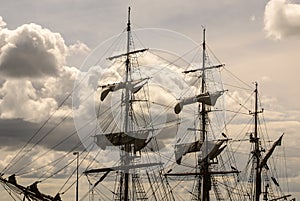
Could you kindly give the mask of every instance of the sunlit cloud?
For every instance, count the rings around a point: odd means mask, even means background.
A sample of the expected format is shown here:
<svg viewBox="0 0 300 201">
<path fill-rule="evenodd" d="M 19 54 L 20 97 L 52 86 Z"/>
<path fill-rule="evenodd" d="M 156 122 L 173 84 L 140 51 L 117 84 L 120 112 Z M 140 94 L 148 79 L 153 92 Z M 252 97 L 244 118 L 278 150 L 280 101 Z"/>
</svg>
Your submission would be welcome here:
<svg viewBox="0 0 300 201">
<path fill-rule="evenodd" d="M 269 1 L 265 8 L 264 19 L 265 29 L 267 33 L 267 36 L 276 39 L 280 39 L 293 36 L 295 37 L 299 37 L 300 35 L 300 4 L 292 3 L 286 0 L 273 0 Z"/>
<path fill-rule="evenodd" d="M 45 76 L 53 76 L 57 75 L 60 67 L 65 63 L 65 59 L 67 48 L 60 34 L 51 32 L 51 31 L 36 24 L 30 23 L 32 24 L 25 24 L 14 30 L 2 29 L 0 32 L 2 41 L 0 42 L 1 46 L 0 64 L 0 72 L 2 76 L 17 78 L 22 77 L 33 78 Z"/>
<path fill-rule="evenodd" d="M 12 31 L 6 28 L 0 29 L 0 75 L 2 82 L 0 88 L 0 106 L 1 110 L 0 115 L 0 119 L 21 119 L 31 122 L 41 122 L 57 109 L 62 99 L 72 92 L 74 81 L 80 71 L 76 68 L 66 66 L 66 56 L 71 55 L 78 54 L 82 52 L 88 52 L 89 48 L 84 44 L 79 42 L 68 47 L 61 35 L 34 23 L 21 25 Z M 56 113 L 56 116 L 62 116 L 71 109 L 70 103 L 60 109 L 62 110 Z M 6 25 L 1 18 L 0 20 L 2 25 Z"/>
</svg>

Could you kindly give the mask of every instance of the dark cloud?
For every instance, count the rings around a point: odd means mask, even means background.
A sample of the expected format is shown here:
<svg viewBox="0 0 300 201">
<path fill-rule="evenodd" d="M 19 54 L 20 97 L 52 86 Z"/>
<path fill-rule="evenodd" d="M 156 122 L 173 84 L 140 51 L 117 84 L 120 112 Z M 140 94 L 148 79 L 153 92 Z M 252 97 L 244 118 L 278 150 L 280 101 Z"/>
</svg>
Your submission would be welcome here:
<svg viewBox="0 0 300 201">
<path fill-rule="evenodd" d="M 81 143 L 76 133 L 74 133 L 75 129 L 72 118 L 68 120 L 62 124 L 52 131 L 49 131 L 56 127 L 57 123 L 50 123 L 43 127 L 43 129 L 39 131 L 37 135 L 34 134 L 42 127 L 42 123 L 37 123 L 27 122 L 21 119 L 13 119 L 5 120 L 1 119 L 0 122 L 0 147 L 4 148 L 10 151 L 17 150 L 22 147 L 26 144 L 29 143 L 26 149 L 28 149 L 38 143 L 38 145 L 47 148 L 52 148 L 58 151 L 69 151 L 77 145 Z M 76 148 L 79 149 L 83 147 L 79 146 Z M 30 142 L 30 140 L 33 136 L 33 138 Z"/>
</svg>

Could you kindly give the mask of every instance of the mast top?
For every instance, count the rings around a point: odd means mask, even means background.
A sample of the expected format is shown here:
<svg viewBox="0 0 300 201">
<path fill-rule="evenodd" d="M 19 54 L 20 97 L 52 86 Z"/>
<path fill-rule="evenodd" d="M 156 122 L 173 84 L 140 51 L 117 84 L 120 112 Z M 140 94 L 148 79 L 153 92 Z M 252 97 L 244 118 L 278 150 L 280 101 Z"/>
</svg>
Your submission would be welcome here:
<svg viewBox="0 0 300 201">
<path fill-rule="evenodd" d="M 131 7 L 128 7 L 128 20 L 127 27 L 127 31 L 131 31 L 131 26 L 130 19 L 131 15 L 130 17 L 131 13 Z"/>
<path fill-rule="evenodd" d="M 207 28 L 203 27 L 203 44 L 205 44 L 206 40 L 205 42 L 206 36 L 206 29 Z"/>
</svg>

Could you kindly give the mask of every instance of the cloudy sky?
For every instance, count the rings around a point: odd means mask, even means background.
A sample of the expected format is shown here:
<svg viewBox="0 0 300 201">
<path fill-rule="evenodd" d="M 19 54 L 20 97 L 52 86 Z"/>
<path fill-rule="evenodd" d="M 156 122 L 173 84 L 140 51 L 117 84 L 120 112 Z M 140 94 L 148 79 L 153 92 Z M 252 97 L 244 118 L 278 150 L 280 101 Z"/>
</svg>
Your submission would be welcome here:
<svg viewBox="0 0 300 201">
<path fill-rule="evenodd" d="M 1 2 L 0 13 L 0 137 L 1 156 L 0 163 L 2 170 L 17 151 L 47 119 L 59 106 L 59 112 L 54 113 L 56 121 L 44 130 L 44 134 L 56 123 L 71 111 L 71 99 L 68 99 L 62 108 L 60 104 L 72 89 L 81 65 L 88 54 L 102 42 L 111 37 L 122 32 L 126 25 L 128 4 L 132 6 L 132 23 L 134 28 L 156 28 L 169 29 L 184 34 L 200 44 L 202 37 L 202 25 L 206 27 L 208 43 L 223 63 L 242 80 L 250 84 L 255 81 L 259 82 L 260 89 L 266 112 L 271 111 L 266 116 L 271 125 L 271 132 L 285 132 L 285 142 L 291 179 L 290 189 L 294 192 L 300 192 L 300 158 L 298 144 L 300 140 L 298 133 L 300 129 L 300 95 L 299 91 L 300 81 L 299 77 L 300 69 L 299 51 L 300 47 L 300 1 L 294 0 L 247 1 L 243 0 L 217 0 L 205 1 L 193 0 L 185 2 L 175 0 L 167 2 L 155 0 L 150 2 L 145 0 L 132 1 L 70 0 L 60 1 L 56 0 L 48 1 L 23 0 Z M 55 139 L 63 134 L 66 130 L 72 133 L 74 127 L 72 118 L 67 118 L 64 129 L 58 128 L 55 135 L 47 136 L 47 140 L 37 139 L 44 146 L 50 148 L 55 144 Z M 58 151 L 68 150 L 69 143 L 54 148 Z M 75 134 L 70 137 L 73 145 L 80 142 Z"/>
</svg>

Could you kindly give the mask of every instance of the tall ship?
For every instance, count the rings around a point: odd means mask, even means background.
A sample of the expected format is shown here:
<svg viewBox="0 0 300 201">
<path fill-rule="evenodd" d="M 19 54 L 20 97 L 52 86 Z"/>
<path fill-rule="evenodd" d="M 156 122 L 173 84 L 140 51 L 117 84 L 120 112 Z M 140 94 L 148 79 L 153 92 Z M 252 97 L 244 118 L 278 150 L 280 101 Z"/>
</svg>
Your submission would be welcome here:
<svg viewBox="0 0 300 201">
<path fill-rule="evenodd" d="M 69 152 L 60 152 L 54 160 L 45 164 L 22 161 L 30 153 L 39 148 L 38 143 L 46 139 L 58 130 L 72 114 L 68 113 L 58 122 L 51 122 L 52 114 L 32 136 L 1 173 L 0 180 L 3 187 L 13 200 L 42 201 L 80 200 L 85 201 L 111 200 L 120 201 L 156 200 L 164 201 L 191 200 L 195 201 L 244 200 L 254 201 L 297 200 L 287 192 L 286 183 L 282 185 L 284 175 L 277 171 L 282 165 L 277 166 L 276 152 L 280 151 L 285 134 L 278 134 L 270 140 L 264 126 L 259 126 L 263 120 L 258 84 L 248 85 L 228 70 L 213 54 L 206 42 L 206 29 L 203 27 L 203 39 L 201 45 L 189 40 L 190 46 L 186 46 L 182 42 L 181 51 L 175 53 L 170 50 L 186 37 L 164 30 L 132 30 L 130 6 L 128 12 L 127 26 L 121 34 L 106 41 L 84 62 L 81 74 L 74 85 L 74 91 L 66 96 L 60 107 L 72 97 L 75 123 L 75 130 L 66 135 L 49 149 L 38 154 L 37 159 L 48 156 L 50 152 L 78 134 L 81 142 L 72 146 Z M 140 40 L 148 33 L 148 42 L 163 36 L 158 44 L 169 43 L 171 48 L 164 50 L 160 47 L 148 47 Z M 36 175 L 37 179 L 29 184 L 22 184 L 22 178 L 34 178 L 27 175 Z M 55 125 L 50 129 L 44 131 L 46 124 Z M 50 190 L 46 188 L 48 182 L 53 184 Z M 228 77 L 223 80 L 223 73 Z M 56 182 L 63 181 L 61 185 Z"/>
<path fill-rule="evenodd" d="M 258 83 L 254 82 L 254 88 L 252 91 L 252 86 L 245 83 L 234 76 L 232 77 L 240 81 L 240 85 L 231 85 L 220 81 L 220 68 L 224 68 L 225 64 L 220 63 L 216 57 L 216 62 L 211 61 L 209 53 L 208 54 L 204 27 L 203 32 L 202 55 L 202 66 L 195 68 L 192 64 L 188 69 L 183 71 L 184 74 L 192 74 L 195 79 L 196 86 L 194 95 L 180 98 L 174 108 L 174 113 L 179 114 L 186 109 L 189 114 L 194 114 L 194 119 L 188 116 L 187 120 L 191 125 L 185 126 L 186 131 L 181 132 L 175 145 L 175 156 L 176 164 L 165 174 L 167 177 L 176 178 L 177 181 L 183 183 L 187 180 L 193 180 L 193 184 L 187 190 L 190 195 L 190 200 L 204 201 L 215 200 L 249 200 L 253 201 L 266 200 L 295 200 L 290 193 L 286 194 L 278 181 L 278 171 L 274 161 L 276 157 L 272 158 L 276 148 L 281 146 L 282 141 L 284 134 L 279 135 L 277 139 L 272 141 L 263 135 L 268 135 L 265 125 L 262 127 L 259 122 L 265 122 L 264 118 L 259 119 L 259 114 L 263 113 L 264 109 L 259 107 L 260 102 L 259 98 Z M 230 137 L 230 124 L 226 123 L 224 111 L 229 111 L 233 113 L 229 118 L 229 122 L 236 121 L 241 125 L 244 125 L 242 118 L 236 117 L 239 115 L 246 115 L 250 116 L 250 121 L 245 126 L 248 130 L 243 130 L 244 134 L 243 138 L 235 136 L 234 138 Z M 225 87 L 242 88 L 253 92 L 247 97 L 245 102 L 239 102 Z M 224 109 L 224 102 L 228 101 L 231 99 L 239 104 L 238 110 L 228 110 Z M 243 146 L 242 150 L 248 153 L 248 159 L 245 161 L 234 155 L 243 155 L 236 150 L 236 144 Z M 226 96 L 222 102 L 222 96 Z M 246 109 L 248 112 L 241 112 Z M 245 85 L 245 88 L 240 86 Z M 188 108 L 191 105 L 195 106 Z M 244 149 L 246 146 L 248 150 Z"/>
</svg>

